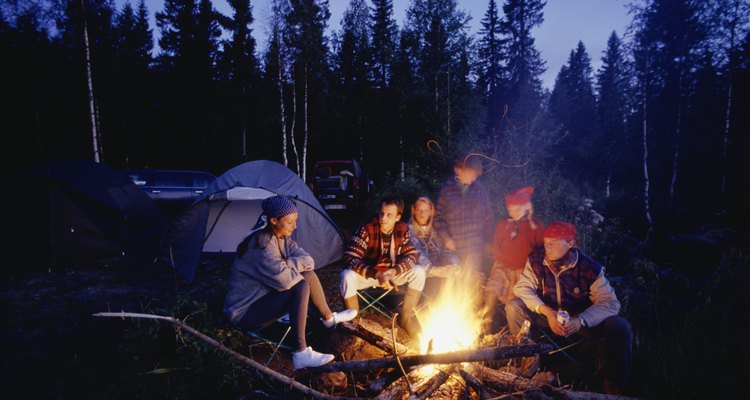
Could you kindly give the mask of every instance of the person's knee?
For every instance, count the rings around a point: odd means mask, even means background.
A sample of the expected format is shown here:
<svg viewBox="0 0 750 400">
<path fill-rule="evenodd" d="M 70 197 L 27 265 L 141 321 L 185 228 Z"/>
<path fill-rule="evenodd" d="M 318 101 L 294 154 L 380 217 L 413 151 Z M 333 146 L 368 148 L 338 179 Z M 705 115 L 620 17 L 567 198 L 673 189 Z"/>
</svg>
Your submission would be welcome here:
<svg viewBox="0 0 750 400">
<path fill-rule="evenodd" d="M 507 303 L 506 303 L 504 307 L 506 315 L 510 318 L 512 316 L 521 315 L 525 314 L 525 305 L 519 298 L 514 298 Z"/>
<path fill-rule="evenodd" d="M 310 292 L 310 287 L 308 282 L 304 279 L 303 279 L 292 287 L 292 289 L 293 293 L 297 296 L 309 296 Z"/>
<path fill-rule="evenodd" d="M 340 274 L 340 292 L 343 297 L 349 297 L 355 293 L 356 293 L 356 286 L 355 285 L 357 277 L 356 272 L 349 269 L 344 269 Z M 352 288 L 355 288 L 353 291 Z"/>
<path fill-rule="evenodd" d="M 409 281 L 409 287 L 418 290 L 423 290 L 425 285 L 426 277 L 426 271 L 423 267 L 419 266 L 415 266 L 410 272 L 411 275 Z"/>
<path fill-rule="evenodd" d="M 613 316 L 608 318 L 602 323 L 605 327 L 606 335 L 610 336 L 610 340 L 621 344 L 629 346 L 632 341 L 632 328 L 629 322 L 625 319 L 619 316 Z"/>
</svg>

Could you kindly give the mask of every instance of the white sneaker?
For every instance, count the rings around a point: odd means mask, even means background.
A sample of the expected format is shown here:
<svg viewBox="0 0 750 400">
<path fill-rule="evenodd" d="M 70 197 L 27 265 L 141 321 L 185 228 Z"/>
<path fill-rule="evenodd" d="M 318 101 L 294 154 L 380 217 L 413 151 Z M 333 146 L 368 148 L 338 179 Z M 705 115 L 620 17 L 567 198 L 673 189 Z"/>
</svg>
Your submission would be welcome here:
<svg viewBox="0 0 750 400">
<path fill-rule="evenodd" d="M 298 352 L 292 352 L 292 361 L 295 369 L 301 369 L 309 367 L 315 367 L 324 365 L 330 362 L 334 359 L 334 355 L 316 352 L 309 345 L 305 350 Z"/>
<path fill-rule="evenodd" d="M 357 316 L 357 310 L 351 309 L 347 309 L 340 312 L 334 312 L 331 319 L 327 320 L 322 320 L 323 325 L 328 328 L 332 328 L 337 324 L 341 322 L 345 322 L 350 321 Z"/>
</svg>

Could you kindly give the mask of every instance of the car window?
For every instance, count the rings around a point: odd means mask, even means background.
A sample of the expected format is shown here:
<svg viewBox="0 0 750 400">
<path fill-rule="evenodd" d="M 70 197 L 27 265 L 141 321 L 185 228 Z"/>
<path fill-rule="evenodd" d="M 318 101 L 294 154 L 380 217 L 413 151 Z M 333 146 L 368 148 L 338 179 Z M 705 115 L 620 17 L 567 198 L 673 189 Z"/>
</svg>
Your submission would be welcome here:
<svg viewBox="0 0 750 400">
<path fill-rule="evenodd" d="M 192 175 L 193 181 L 192 187 L 206 187 L 216 179 L 213 175 L 205 173 L 197 173 Z"/>
<path fill-rule="evenodd" d="M 188 185 L 187 174 L 183 172 L 171 171 L 159 171 L 154 174 L 155 176 L 150 186 L 163 187 L 187 187 Z"/>
</svg>

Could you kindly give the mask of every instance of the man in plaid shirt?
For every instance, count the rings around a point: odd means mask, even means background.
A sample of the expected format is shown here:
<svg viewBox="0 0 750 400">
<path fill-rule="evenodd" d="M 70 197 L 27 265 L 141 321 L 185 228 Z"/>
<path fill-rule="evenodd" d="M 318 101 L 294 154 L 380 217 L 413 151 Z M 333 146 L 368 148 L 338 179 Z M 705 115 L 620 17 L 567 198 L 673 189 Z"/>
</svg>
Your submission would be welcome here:
<svg viewBox="0 0 750 400">
<path fill-rule="evenodd" d="M 416 264 L 418 252 L 411 241 L 408 225 L 400 220 L 404 209 L 404 202 L 399 197 L 385 197 L 381 203 L 379 214 L 368 222 L 361 225 L 350 240 L 343 254 L 345 268 L 341 274 L 340 289 L 346 308 L 359 310 L 357 291 L 366 288 L 379 286 L 387 289 L 398 286 L 407 285 L 407 289 L 400 315 L 399 323 L 413 339 L 421 330 L 415 316 L 415 310 L 425 284 L 425 270 Z"/>
</svg>

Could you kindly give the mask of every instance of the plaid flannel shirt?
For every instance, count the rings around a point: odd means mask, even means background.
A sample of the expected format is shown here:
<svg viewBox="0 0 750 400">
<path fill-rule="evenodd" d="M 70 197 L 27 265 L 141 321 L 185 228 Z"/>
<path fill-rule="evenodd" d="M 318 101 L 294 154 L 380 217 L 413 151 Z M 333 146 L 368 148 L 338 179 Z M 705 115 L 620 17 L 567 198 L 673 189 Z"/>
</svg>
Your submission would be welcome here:
<svg viewBox="0 0 750 400">
<path fill-rule="evenodd" d="M 394 268 L 397 275 L 401 274 L 412 269 L 416 263 L 418 252 L 411 241 L 408 225 L 400 221 L 396 222 L 391 240 L 395 241 L 394 245 L 395 253 L 395 265 L 382 253 L 382 240 L 379 221 L 376 216 L 369 222 L 360 226 L 350 240 L 343 254 L 344 266 L 367 278 L 375 278 L 376 272 Z"/>
</svg>

